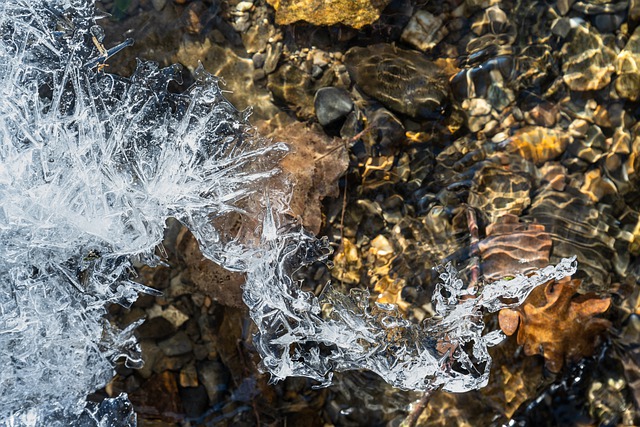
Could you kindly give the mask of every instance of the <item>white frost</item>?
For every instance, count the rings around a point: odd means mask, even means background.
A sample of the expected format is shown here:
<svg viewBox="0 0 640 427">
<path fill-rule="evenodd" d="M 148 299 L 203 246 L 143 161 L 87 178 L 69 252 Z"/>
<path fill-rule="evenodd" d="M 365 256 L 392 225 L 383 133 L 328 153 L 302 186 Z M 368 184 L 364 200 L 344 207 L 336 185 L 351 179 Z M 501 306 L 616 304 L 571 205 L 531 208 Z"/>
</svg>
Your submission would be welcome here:
<svg viewBox="0 0 640 427">
<path fill-rule="evenodd" d="M 243 115 L 224 99 L 214 78 L 201 69 L 196 72 L 197 83 L 181 95 L 169 93 L 166 85 L 179 75 L 176 66 L 160 70 L 154 63 L 140 63 L 133 77 L 123 78 L 98 71 L 102 57 L 90 36 L 101 33 L 95 25 L 93 3 L 87 0 L 15 0 L 0 2 L 0 366 L 0 425 L 68 425 L 82 413 L 86 424 L 107 425 L 105 421 L 90 421 L 105 409 L 85 407 L 85 396 L 113 378 L 113 361 L 124 356 L 132 367 L 140 364 L 139 350 L 130 330 L 118 331 L 104 319 L 106 303 L 132 304 L 139 292 L 156 292 L 130 280 L 133 259 L 155 265 L 154 249 L 162 240 L 166 218 L 175 217 L 191 228 L 211 258 L 232 268 L 243 261 L 229 256 L 225 246 L 232 238 L 210 225 L 234 213 L 244 219 L 247 199 L 261 199 L 265 179 L 276 173 L 274 166 L 286 151 L 286 146 L 269 144 L 254 136 Z M 125 401 L 126 397 L 106 401 L 101 408 L 112 406 Z"/>
</svg>

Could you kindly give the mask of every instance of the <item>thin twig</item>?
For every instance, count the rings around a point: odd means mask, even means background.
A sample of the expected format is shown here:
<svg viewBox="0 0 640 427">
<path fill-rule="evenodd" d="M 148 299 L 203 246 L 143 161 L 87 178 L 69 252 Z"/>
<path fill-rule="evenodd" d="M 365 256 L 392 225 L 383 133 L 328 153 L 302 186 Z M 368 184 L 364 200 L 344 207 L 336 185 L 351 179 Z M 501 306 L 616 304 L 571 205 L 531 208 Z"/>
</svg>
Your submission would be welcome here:
<svg viewBox="0 0 640 427">
<path fill-rule="evenodd" d="M 476 215 L 474 210 L 471 206 L 467 206 L 466 210 L 468 227 L 470 235 L 470 248 L 478 247 L 479 239 L 479 235 Z M 471 271 L 471 278 L 469 286 L 470 289 L 475 288 L 478 284 L 480 273 L 479 257 L 477 254 L 473 254 L 470 259 Z"/>
<path fill-rule="evenodd" d="M 414 404 L 414 408 L 408 416 L 401 425 L 403 427 L 415 427 L 420 416 L 425 409 L 433 395 L 438 389 L 434 389 L 425 392 L 418 402 Z"/>
<path fill-rule="evenodd" d="M 347 203 L 347 199 L 348 179 L 349 171 L 348 169 L 346 175 L 345 173 L 344 189 L 342 205 L 340 224 L 340 244 L 342 245 L 344 265 L 346 270 L 346 249 L 344 243 L 344 222 L 345 214 Z M 344 271 L 340 278 L 340 284 L 342 289 L 344 284 L 342 278 L 344 275 Z"/>
</svg>

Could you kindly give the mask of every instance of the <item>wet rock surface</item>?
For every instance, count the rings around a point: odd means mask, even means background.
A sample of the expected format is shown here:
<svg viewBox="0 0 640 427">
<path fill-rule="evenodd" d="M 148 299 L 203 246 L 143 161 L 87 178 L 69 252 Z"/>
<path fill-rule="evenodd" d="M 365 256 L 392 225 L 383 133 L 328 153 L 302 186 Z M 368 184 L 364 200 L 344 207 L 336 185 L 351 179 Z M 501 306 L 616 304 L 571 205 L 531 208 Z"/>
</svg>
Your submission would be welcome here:
<svg viewBox="0 0 640 427">
<path fill-rule="evenodd" d="M 347 92 L 338 88 L 326 87 L 318 90 L 315 95 L 314 104 L 315 113 L 319 123 L 323 126 L 329 126 L 345 118 L 350 113 L 354 106 L 353 101 Z"/>
<path fill-rule="evenodd" d="M 390 109 L 417 119 L 439 119 L 443 114 L 448 102 L 448 91 L 445 71 L 439 66 L 418 54 L 386 44 L 379 44 L 362 48 L 356 47 L 349 50 L 345 56 L 345 61 L 352 77 L 356 84 L 364 93 L 380 102 Z"/>
<path fill-rule="evenodd" d="M 291 24 L 301 20 L 314 25 L 327 25 L 344 24 L 358 29 L 374 22 L 379 18 L 381 12 L 390 1 L 390 0 L 304 0 L 300 1 L 292 0 L 267 0 L 276 9 L 276 22 L 281 25 Z"/>
<path fill-rule="evenodd" d="M 595 28 L 579 24 L 573 31 L 568 42 L 563 47 L 563 54 L 565 58 L 563 65 L 564 81 L 574 91 L 588 91 L 601 89 L 610 83 L 615 68 L 613 62 L 616 56 L 614 50 L 604 45 L 602 37 Z"/>
<path fill-rule="evenodd" d="M 404 29 L 401 36 L 402 41 L 422 51 L 428 51 L 434 48 L 448 33 L 448 29 L 444 25 L 444 21 L 441 16 L 436 16 L 424 10 L 418 10 L 412 17 Z"/>
<path fill-rule="evenodd" d="M 636 102 L 640 96 L 640 82 L 639 78 L 640 72 L 639 68 L 640 62 L 640 31 L 637 27 L 629 39 L 623 50 L 617 56 L 616 70 L 618 75 L 615 85 L 616 91 L 622 97 Z"/>
<path fill-rule="evenodd" d="M 377 302 L 397 305 L 407 319 L 418 322 L 434 314 L 430 302 L 438 264 L 451 260 L 471 287 L 529 271 L 575 254 L 580 268 L 569 283 L 547 284 L 521 309 L 492 318 L 492 324 L 513 335 L 493 351 L 494 365 L 488 387 L 465 395 L 435 393 L 417 425 L 556 425 L 639 425 L 637 351 L 638 282 L 640 247 L 640 117 L 637 109 L 640 11 L 635 2 L 582 0 L 549 2 L 450 0 L 435 3 L 410 0 L 339 2 L 329 11 L 329 2 L 255 1 L 146 1 L 134 2 L 98 2 L 113 15 L 105 26 L 111 41 L 134 36 L 137 44 L 110 60 L 110 70 L 129 75 L 135 56 L 184 65 L 182 89 L 190 84 L 197 61 L 226 81 L 227 96 L 241 109 L 253 106 L 253 120 L 263 135 L 289 143 L 293 151 L 281 166 L 291 182 L 291 213 L 310 229 L 331 239 L 334 268 L 321 264 L 299 273 L 302 289 L 319 294 L 329 280 L 342 292 L 367 287 Z M 165 244 L 169 266 L 139 272 L 146 283 L 164 292 L 163 297 L 142 297 L 129 312 L 114 307 L 111 320 L 123 325 L 145 315 L 147 321 L 137 329 L 146 364 L 140 371 L 123 368 L 103 393 L 129 392 L 142 425 L 397 425 L 409 415 L 408 404 L 421 396 L 392 389 L 367 374 L 339 375 L 330 389 L 314 390 L 311 381 L 294 379 L 270 386 L 250 341 L 254 330 L 242 302 L 242 278 L 203 259 L 192 236 L 176 224 L 170 227 Z"/>
</svg>

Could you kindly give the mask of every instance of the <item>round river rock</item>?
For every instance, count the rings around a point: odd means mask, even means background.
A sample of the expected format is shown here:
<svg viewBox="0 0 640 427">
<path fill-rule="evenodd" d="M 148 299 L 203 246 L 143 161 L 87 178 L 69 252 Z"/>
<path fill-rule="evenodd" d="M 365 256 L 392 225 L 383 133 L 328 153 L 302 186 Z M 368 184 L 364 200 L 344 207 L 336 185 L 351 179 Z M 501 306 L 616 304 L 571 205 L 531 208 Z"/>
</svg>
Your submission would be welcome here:
<svg viewBox="0 0 640 427">
<path fill-rule="evenodd" d="M 414 118 L 432 120 L 441 118 L 449 99 L 449 92 L 447 79 L 444 72 L 439 66 L 425 58 L 421 53 L 397 48 L 389 44 L 379 44 L 366 47 L 354 47 L 346 53 L 345 62 L 352 78 L 360 89 L 367 95 L 379 101 L 388 108 L 394 111 Z"/>
<path fill-rule="evenodd" d="M 318 90 L 315 95 L 314 104 L 316 115 L 319 122 L 322 126 L 326 126 L 334 124 L 346 117 L 353 108 L 353 102 L 347 92 L 343 89 L 332 87 L 325 87 Z"/>
</svg>

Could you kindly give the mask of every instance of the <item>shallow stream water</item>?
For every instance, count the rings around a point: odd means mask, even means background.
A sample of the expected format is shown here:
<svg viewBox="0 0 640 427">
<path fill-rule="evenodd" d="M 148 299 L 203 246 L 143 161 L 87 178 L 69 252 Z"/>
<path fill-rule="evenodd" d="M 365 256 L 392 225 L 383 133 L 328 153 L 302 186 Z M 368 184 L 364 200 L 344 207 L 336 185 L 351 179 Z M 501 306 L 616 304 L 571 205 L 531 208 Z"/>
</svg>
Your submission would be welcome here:
<svg viewBox="0 0 640 427">
<path fill-rule="evenodd" d="M 163 64 L 183 63 L 183 86 L 189 86 L 197 61 L 226 82 L 227 97 L 239 108 L 253 107 L 252 123 L 263 133 L 290 144 L 301 155 L 284 168 L 300 181 L 291 204 L 307 229 L 328 237 L 334 249 L 332 270 L 322 263 L 299 275 L 307 290 L 320 294 L 329 279 L 338 290 L 368 288 L 378 303 L 397 304 L 406 317 L 417 323 L 434 314 L 430 301 L 440 263 L 453 262 L 470 287 L 528 272 L 576 255 L 579 272 L 569 281 L 548 284 L 524 308 L 485 318 L 488 326 L 513 334 L 492 352 L 494 363 L 488 387 L 465 394 L 435 392 L 422 412 L 417 425 L 472 426 L 639 425 L 638 277 L 640 246 L 640 123 L 640 5 L 635 0 L 485 1 L 471 0 L 370 2 L 382 9 L 380 18 L 356 30 L 349 25 L 278 24 L 279 15 L 264 1 L 99 1 L 97 6 L 113 15 L 102 22 L 110 41 L 133 37 L 136 43 L 110 60 L 109 71 L 129 76 L 136 56 Z M 147 364 L 140 372 L 122 367 L 104 393 L 128 392 L 143 426 L 210 425 L 398 425 L 415 410 L 421 394 L 396 390 L 369 373 L 340 374 L 330 388 L 315 390 L 311 380 L 292 379 L 273 385 L 257 369 L 258 358 L 251 346 L 253 328 L 240 297 L 241 278 L 203 262 L 191 237 L 174 225 L 166 239 L 171 267 L 141 272 L 151 286 L 164 290 L 164 297 L 142 297 L 130 311 L 112 308 L 113 320 L 124 325 L 159 308 L 172 307 L 185 317 L 170 325 L 152 319 L 138 330 Z M 321 14 L 324 1 L 280 2 L 279 12 L 297 2 Z M 338 7 L 322 12 L 335 19 Z"/>
</svg>

